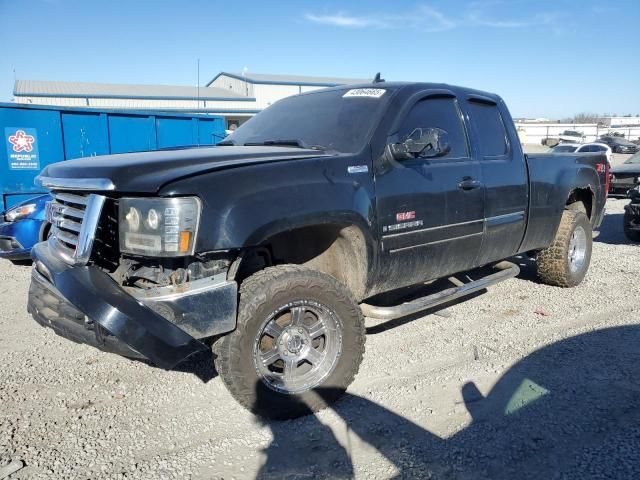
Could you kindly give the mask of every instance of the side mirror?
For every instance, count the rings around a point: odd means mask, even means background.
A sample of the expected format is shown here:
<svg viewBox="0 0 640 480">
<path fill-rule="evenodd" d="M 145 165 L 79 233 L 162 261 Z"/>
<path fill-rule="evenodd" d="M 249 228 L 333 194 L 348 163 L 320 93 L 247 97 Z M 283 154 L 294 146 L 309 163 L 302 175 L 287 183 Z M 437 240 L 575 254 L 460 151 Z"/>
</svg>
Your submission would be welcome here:
<svg viewBox="0 0 640 480">
<path fill-rule="evenodd" d="M 393 144 L 389 146 L 392 154 L 395 160 L 401 160 L 419 157 L 424 158 L 434 158 L 443 156 L 447 154 L 451 151 L 451 147 L 448 141 L 448 134 L 445 130 L 437 128 L 416 128 L 403 143 Z"/>
</svg>

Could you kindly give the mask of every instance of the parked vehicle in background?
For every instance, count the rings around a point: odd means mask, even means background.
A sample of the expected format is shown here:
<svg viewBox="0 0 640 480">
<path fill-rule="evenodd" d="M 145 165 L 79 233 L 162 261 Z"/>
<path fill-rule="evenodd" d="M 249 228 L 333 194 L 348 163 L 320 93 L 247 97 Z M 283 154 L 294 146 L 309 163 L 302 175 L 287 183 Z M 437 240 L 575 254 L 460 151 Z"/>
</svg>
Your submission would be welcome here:
<svg viewBox="0 0 640 480">
<path fill-rule="evenodd" d="M 576 131 L 572 130 L 565 130 L 558 137 L 561 143 L 583 143 L 585 136 L 583 132 Z"/>
<path fill-rule="evenodd" d="M 0 217 L 0 258 L 16 261 L 26 260 L 30 258 L 30 252 L 33 245 L 46 239 L 50 230 L 50 225 L 45 218 L 45 204 L 53 198 L 47 194 L 29 199 L 11 207 L 4 211 Z"/>
<path fill-rule="evenodd" d="M 550 148 L 554 147 L 560 144 L 561 143 L 558 137 L 546 137 L 541 140 L 541 144 Z"/>
<path fill-rule="evenodd" d="M 610 189 L 610 194 L 627 196 L 628 192 L 640 184 L 640 152 L 633 155 L 622 164 L 611 168 Z"/>
<path fill-rule="evenodd" d="M 542 139 L 542 145 L 547 146 L 551 148 L 561 144 L 567 143 L 576 144 L 580 144 L 584 141 L 585 137 L 583 133 L 581 132 L 570 130 L 564 130 L 560 135 L 556 136 L 550 136 Z"/>
<path fill-rule="evenodd" d="M 601 143 L 588 143 L 582 144 L 568 143 L 564 143 L 556 146 L 551 149 L 550 152 L 555 154 L 562 153 L 587 153 L 592 152 L 603 153 L 606 155 L 609 165 L 611 165 L 612 150 L 608 145 Z"/>
<path fill-rule="evenodd" d="M 404 317 L 475 292 L 519 274 L 518 265 L 503 260 L 519 253 L 536 257 L 539 279 L 552 286 L 573 287 L 582 281 L 590 265 L 593 229 L 601 225 L 607 193 L 608 171 L 605 154 L 524 154 L 512 118 L 498 95 L 444 84 L 412 83 L 377 83 L 312 91 L 280 100 L 246 122 L 217 147 L 112 155 L 62 162 L 45 167 L 37 181 L 52 190 L 55 200 L 48 205 L 52 237 L 32 248 L 34 262 L 28 308 L 36 321 L 66 337 L 127 356 L 141 357 L 168 369 L 194 354 L 213 349 L 216 369 L 233 397 L 246 408 L 267 417 L 290 418 L 318 410 L 338 399 L 353 380 L 363 358 L 365 338 L 364 317 L 386 320 Z M 434 280 L 442 289 L 418 299 L 392 306 L 377 303 L 375 295 Z"/>
<path fill-rule="evenodd" d="M 640 242 L 640 184 L 633 189 L 629 193 L 631 200 L 630 204 L 625 206 L 625 210 L 623 222 L 624 222 L 624 233 L 628 239 L 634 242 Z"/>
<path fill-rule="evenodd" d="M 633 154 L 639 151 L 639 146 L 629 141 L 622 137 L 616 136 L 602 136 L 598 141 L 606 144 L 612 149 L 613 153 L 629 154 Z"/>
<path fill-rule="evenodd" d="M 579 144 L 571 143 L 565 143 L 561 144 L 558 144 L 550 149 L 550 153 L 556 154 L 563 153 L 574 153 L 580 145 Z"/>
</svg>

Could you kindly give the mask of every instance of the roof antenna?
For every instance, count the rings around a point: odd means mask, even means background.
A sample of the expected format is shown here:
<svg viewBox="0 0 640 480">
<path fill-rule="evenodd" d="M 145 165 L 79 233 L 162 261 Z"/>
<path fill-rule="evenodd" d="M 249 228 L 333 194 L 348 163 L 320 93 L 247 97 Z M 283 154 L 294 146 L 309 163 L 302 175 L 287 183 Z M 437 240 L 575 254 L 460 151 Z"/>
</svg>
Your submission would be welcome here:
<svg viewBox="0 0 640 480">
<path fill-rule="evenodd" d="M 375 76 L 372 83 L 379 83 L 386 82 L 384 81 L 386 80 L 381 78 L 381 74 L 379 71 Z"/>
</svg>

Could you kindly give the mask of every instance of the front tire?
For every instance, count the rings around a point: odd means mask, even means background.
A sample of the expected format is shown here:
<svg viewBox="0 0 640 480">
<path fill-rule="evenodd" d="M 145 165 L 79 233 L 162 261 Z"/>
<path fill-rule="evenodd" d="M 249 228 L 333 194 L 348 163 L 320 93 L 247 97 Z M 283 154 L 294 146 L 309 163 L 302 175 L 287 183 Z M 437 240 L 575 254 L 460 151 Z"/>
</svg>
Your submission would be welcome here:
<svg viewBox="0 0 640 480">
<path fill-rule="evenodd" d="M 636 226 L 640 223 L 635 219 L 635 215 L 631 212 L 629 210 L 625 210 L 623 221 L 624 223 L 624 232 L 626 237 L 631 241 L 636 242 L 640 242 L 640 231 L 638 230 L 632 229 L 632 226 Z"/>
<path fill-rule="evenodd" d="M 338 399 L 354 379 L 363 357 L 365 338 L 364 320 L 359 307 L 348 290 L 333 277 L 311 269 L 294 265 L 284 265 L 265 269 L 249 277 L 241 286 L 237 326 L 235 331 L 219 340 L 214 346 L 216 369 L 233 397 L 246 408 L 258 415 L 274 419 L 294 418 L 320 410 Z"/>
<path fill-rule="evenodd" d="M 546 249 L 539 252 L 537 258 L 537 272 L 540 279 L 548 285 L 563 287 L 574 287 L 581 283 L 585 276 L 589 267 L 592 250 L 592 230 L 590 222 L 584 212 L 577 210 L 565 210 L 562 215 L 561 222 L 552 244 Z"/>
</svg>

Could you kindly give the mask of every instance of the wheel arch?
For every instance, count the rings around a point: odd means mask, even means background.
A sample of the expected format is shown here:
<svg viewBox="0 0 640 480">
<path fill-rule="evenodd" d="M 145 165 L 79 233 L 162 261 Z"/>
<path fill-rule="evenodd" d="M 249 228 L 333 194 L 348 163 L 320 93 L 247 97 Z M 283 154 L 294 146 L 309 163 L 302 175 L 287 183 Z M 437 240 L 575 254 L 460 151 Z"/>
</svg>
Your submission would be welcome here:
<svg viewBox="0 0 640 480">
<path fill-rule="evenodd" d="M 286 264 L 302 265 L 330 275 L 347 287 L 357 301 L 361 301 L 367 294 L 369 276 L 374 260 L 373 240 L 368 230 L 352 219 L 343 218 L 333 218 L 331 222 L 309 221 L 287 225 L 286 228 L 267 228 L 252 236 L 252 243 L 258 249 L 268 249 L 270 258 L 268 263 L 273 265 Z M 252 272 L 245 269 L 251 267 L 247 264 L 244 271 L 242 265 L 239 271 L 241 279 Z"/>
<path fill-rule="evenodd" d="M 40 242 L 47 240 L 50 231 L 52 226 L 51 223 L 47 222 L 48 221 L 43 221 L 40 228 L 38 237 Z"/>
<path fill-rule="evenodd" d="M 565 209 L 581 211 L 586 214 L 590 221 L 593 222 L 595 201 L 595 194 L 590 184 L 583 187 L 574 187 L 569 193 L 565 205 Z"/>
</svg>

